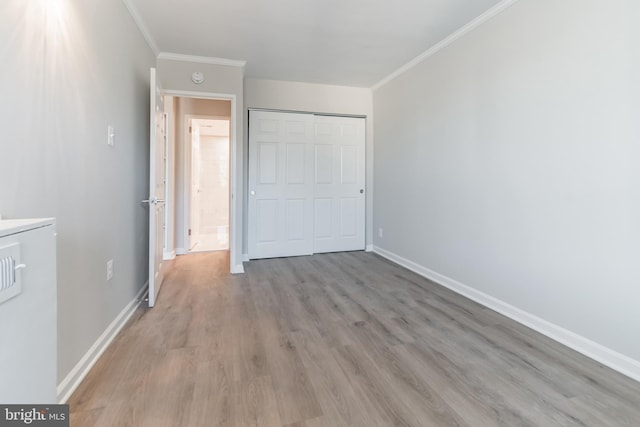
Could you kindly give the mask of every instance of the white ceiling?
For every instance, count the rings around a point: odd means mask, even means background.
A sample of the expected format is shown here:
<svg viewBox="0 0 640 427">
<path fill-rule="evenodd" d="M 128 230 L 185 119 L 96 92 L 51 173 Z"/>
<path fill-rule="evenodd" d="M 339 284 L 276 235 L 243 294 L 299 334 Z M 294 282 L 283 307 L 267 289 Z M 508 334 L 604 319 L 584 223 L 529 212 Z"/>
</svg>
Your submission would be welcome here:
<svg viewBox="0 0 640 427">
<path fill-rule="evenodd" d="M 160 52 L 164 52 L 247 61 L 246 77 L 368 87 L 372 86 L 402 66 L 503 1 L 498 0 L 165 0 L 125 0 L 137 15 Z"/>
</svg>

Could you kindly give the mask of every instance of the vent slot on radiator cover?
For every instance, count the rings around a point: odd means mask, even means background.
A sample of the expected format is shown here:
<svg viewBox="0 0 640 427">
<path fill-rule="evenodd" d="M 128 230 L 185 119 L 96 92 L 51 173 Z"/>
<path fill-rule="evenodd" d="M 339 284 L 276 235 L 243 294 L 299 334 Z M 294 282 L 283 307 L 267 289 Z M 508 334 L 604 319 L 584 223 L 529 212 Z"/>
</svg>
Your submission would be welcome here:
<svg viewBox="0 0 640 427">
<path fill-rule="evenodd" d="M 7 246 L 0 247 L 0 304 L 21 293 L 22 287 L 20 270 L 26 266 L 20 262 L 20 243 L 15 243 Z"/>
</svg>

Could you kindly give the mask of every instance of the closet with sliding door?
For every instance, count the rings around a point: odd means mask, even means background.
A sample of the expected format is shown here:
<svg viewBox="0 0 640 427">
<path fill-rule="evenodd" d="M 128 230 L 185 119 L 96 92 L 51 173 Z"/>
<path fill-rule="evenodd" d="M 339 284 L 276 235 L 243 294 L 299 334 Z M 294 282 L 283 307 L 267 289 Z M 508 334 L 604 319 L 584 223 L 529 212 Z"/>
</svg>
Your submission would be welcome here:
<svg viewBox="0 0 640 427">
<path fill-rule="evenodd" d="M 248 250 L 250 259 L 308 255 L 317 253 L 364 250 L 365 244 L 365 119 L 358 117 L 344 117 L 302 113 L 256 110 L 249 110 L 249 121 Z"/>
</svg>

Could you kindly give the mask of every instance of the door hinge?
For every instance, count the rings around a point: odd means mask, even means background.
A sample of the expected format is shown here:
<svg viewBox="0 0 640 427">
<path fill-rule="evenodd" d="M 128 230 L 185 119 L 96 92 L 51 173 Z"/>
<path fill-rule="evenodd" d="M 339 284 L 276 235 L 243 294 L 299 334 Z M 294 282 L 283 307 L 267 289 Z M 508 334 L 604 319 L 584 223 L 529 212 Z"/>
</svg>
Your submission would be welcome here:
<svg viewBox="0 0 640 427">
<path fill-rule="evenodd" d="M 191 236 L 192 235 L 192 231 L 190 228 L 188 231 L 188 235 Z"/>
<path fill-rule="evenodd" d="M 189 126 L 189 133 L 192 133 L 192 128 L 193 127 Z"/>
</svg>

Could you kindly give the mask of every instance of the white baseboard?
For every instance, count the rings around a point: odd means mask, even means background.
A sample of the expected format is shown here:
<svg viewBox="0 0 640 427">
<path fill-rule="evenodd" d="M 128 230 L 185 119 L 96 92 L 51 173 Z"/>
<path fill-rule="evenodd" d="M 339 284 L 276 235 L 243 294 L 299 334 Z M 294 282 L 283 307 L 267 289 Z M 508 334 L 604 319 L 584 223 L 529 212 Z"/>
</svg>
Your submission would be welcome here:
<svg viewBox="0 0 640 427">
<path fill-rule="evenodd" d="M 370 245 L 366 245 L 365 250 L 365 252 L 373 252 L 374 250 L 374 245 L 372 244 L 368 244 Z"/>
<path fill-rule="evenodd" d="M 244 267 L 242 263 L 238 264 L 237 264 L 231 268 L 231 273 L 234 274 L 240 274 L 245 273 Z"/>
<path fill-rule="evenodd" d="M 171 260 L 175 259 L 176 255 L 176 251 L 175 250 L 173 251 L 167 251 L 163 252 L 163 260 Z"/>
<path fill-rule="evenodd" d="M 184 255 L 188 254 L 188 250 L 184 248 L 176 248 L 175 253 L 176 251 L 176 255 Z"/>
<path fill-rule="evenodd" d="M 418 274 L 505 316 L 534 330 L 580 353 L 613 369 L 635 380 L 640 382 L 640 362 L 557 325 L 543 319 L 457 281 L 404 258 L 394 253 L 378 247 L 374 247 L 374 252 Z"/>
<path fill-rule="evenodd" d="M 128 303 L 127 305 L 111 323 L 64 379 L 60 383 L 57 388 L 57 396 L 59 404 L 64 404 L 70 397 L 120 331 L 131 317 L 144 299 L 144 295 L 148 292 L 148 281 L 133 300 Z"/>
</svg>

